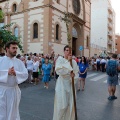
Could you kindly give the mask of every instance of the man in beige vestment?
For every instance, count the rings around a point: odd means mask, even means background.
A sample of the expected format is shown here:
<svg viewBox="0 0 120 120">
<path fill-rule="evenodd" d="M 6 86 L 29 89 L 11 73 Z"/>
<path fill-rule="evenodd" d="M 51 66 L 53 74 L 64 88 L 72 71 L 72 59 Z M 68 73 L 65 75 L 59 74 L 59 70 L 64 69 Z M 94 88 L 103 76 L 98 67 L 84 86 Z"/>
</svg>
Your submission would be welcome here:
<svg viewBox="0 0 120 120">
<path fill-rule="evenodd" d="M 70 50 L 69 46 L 65 46 L 64 49 L 64 58 L 60 56 L 60 58 L 59 56 L 56 62 L 55 70 L 56 72 L 59 76 L 56 83 L 55 94 L 54 107 L 54 111 L 53 120 L 75 120 L 75 113 L 73 104 L 73 100 L 72 85 L 72 81 L 71 77 L 74 76 L 75 84 L 79 77 L 79 73 L 78 75 L 79 70 L 77 64 L 75 60 L 73 60 L 71 54 L 70 55 Z M 72 59 L 72 67 L 70 64 L 70 60 Z"/>
</svg>

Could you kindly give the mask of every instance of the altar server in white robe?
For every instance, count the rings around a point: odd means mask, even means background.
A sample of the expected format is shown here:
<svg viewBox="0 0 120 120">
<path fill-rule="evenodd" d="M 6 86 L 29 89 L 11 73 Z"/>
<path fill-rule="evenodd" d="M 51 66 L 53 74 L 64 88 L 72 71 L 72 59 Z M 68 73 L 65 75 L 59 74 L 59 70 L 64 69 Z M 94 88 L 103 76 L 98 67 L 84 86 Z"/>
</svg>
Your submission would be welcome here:
<svg viewBox="0 0 120 120">
<path fill-rule="evenodd" d="M 27 79 L 28 75 L 27 68 L 26 70 L 25 66 L 22 61 L 21 61 L 15 57 L 17 52 L 17 47 L 18 49 L 17 43 L 13 41 L 7 43 L 5 49 L 6 47 L 6 56 L 5 56 L 0 59 L 0 120 L 20 120 L 19 111 L 19 104 L 21 96 L 21 92 L 18 86 L 18 84 L 22 83 L 23 82 Z"/>
<path fill-rule="evenodd" d="M 54 111 L 53 120 L 75 120 L 75 114 L 73 102 L 72 84 L 72 82 L 71 75 L 72 77 L 73 75 L 75 84 L 79 78 L 79 73 L 78 75 L 79 69 L 75 60 L 73 60 L 71 55 L 70 54 L 70 50 L 69 46 L 65 46 L 64 49 L 64 58 L 60 56 L 61 57 L 57 57 L 59 58 L 57 59 L 55 68 L 56 72 L 59 76 L 56 83 L 55 94 L 54 107 Z M 70 61 L 72 58 L 72 66 L 71 68 Z M 73 70 L 73 74 L 72 72 Z"/>
</svg>

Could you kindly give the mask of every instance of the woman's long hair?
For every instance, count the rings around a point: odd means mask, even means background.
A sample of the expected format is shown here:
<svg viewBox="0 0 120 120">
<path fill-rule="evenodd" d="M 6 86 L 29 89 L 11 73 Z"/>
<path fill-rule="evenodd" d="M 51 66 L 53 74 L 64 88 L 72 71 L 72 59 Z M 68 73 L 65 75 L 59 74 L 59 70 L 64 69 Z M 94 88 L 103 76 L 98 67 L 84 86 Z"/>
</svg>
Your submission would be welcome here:
<svg viewBox="0 0 120 120">
<path fill-rule="evenodd" d="M 84 64 L 88 64 L 87 63 L 85 56 L 82 56 L 83 59 L 84 57 Z M 80 62 L 81 64 L 82 62 L 82 58 Z"/>
</svg>

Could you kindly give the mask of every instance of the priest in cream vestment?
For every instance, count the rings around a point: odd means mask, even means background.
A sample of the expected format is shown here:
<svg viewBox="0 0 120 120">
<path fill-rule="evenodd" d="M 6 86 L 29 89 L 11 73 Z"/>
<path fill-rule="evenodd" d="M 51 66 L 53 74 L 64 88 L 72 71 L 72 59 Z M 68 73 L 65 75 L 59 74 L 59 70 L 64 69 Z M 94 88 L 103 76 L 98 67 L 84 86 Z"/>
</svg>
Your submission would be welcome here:
<svg viewBox="0 0 120 120">
<path fill-rule="evenodd" d="M 15 56 L 17 52 L 17 43 L 13 42 L 9 42 L 11 43 L 7 44 L 7 49 L 6 47 L 7 52 L 6 56 L 0 58 L 0 120 L 20 120 L 19 111 L 19 104 L 21 96 L 21 92 L 18 86 L 18 84 L 22 83 L 23 82 L 27 79 L 28 75 L 27 68 L 26 70 L 25 66 L 22 61 L 21 61 L 15 57 Z"/>
<path fill-rule="evenodd" d="M 54 107 L 54 111 L 53 120 L 75 120 L 75 114 L 73 102 L 72 84 L 71 73 L 72 70 L 74 74 L 74 82 L 76 83 L 79 78 L 79 73 L 78 75 L 79 70 L 77 64 L 75 60 L 72 60 L 72 68 L 69 61 L 70 60 L 69 57 L 70 59 L 69 52 L 69 47 L 67 46 L 65 46 L 64 50 L 64 54 L 65 54 L 64 58 L 60 56 L 60 58 L 59 56 L 56 62 L 55 70 L 56 72 L 59 76 L 56 83 L 55 94 Z"/>
</svg>

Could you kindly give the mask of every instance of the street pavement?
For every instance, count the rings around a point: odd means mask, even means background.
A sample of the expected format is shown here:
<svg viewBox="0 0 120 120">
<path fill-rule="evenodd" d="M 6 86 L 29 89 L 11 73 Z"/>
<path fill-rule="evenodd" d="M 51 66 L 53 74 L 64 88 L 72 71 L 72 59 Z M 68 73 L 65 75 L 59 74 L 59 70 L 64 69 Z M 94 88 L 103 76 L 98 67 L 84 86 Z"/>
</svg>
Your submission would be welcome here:
<svg viewBox="0 0 120 120">
<path fill-rule="evenodd" d="M 81 91 L 77 92 L 77 108 L 78 120 L 120 120 L 120 86 L 117 86 L 116 97 L 117 95 L 118 99 L 113 101 L 108 101 L 107 96 L 108 98 L 107 86 L 106 82 L 107 78 L 107 76 L 105 73 L 94 71 L 89 71 L 88 74 L 86 81 L 85 91 Z M 45 89 L 43 84 L 42 82 L 38 83 L 40 84 L 35 86 L 32 84 L 24 83 L 20 85 L 20 86 L 22 93 L 20 107 L 20 112 L 21 120 L 52 120 L 53 115 L 54 101 L 55 85 L 55 81 L 52 79 L 50 82 L 49 89 Z"/>
</svg>

